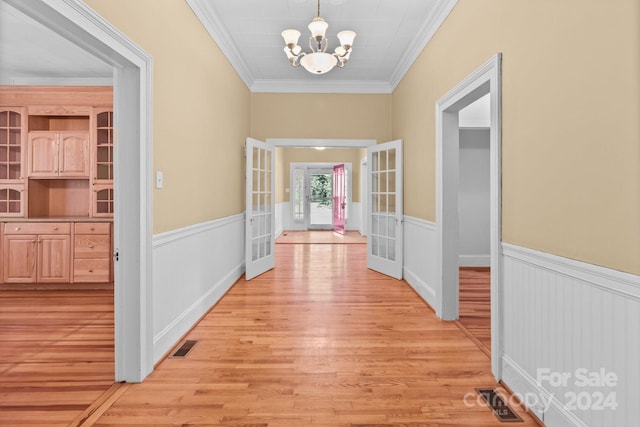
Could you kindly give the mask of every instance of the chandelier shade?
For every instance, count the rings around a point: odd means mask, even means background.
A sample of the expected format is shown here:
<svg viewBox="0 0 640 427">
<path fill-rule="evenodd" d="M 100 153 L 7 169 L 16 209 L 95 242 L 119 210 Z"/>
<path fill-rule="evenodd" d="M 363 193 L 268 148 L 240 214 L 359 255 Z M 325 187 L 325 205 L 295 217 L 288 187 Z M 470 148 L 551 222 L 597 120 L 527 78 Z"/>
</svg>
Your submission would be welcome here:
<svg viewBox="0 0 640 427">
<path fill-rule="evenodd" d="M 326 38 L 326 32 L 329 25 L 320 15 L 320 0 L 318 0 L 317 15 L 309 24 L 308 28 L 311 34 L 309 38 L 309 46 L 311 50 L 309 53 L 303 52 L 301 46 L 297 45 L 301 34 L 298 30 L 292 29 L 283 30 L 281 34 L 285 43 L 284 51 L 293 68 L 301 66 L 311 73 L 316 74 L 323 74 L 331 70 L 335 67 L 342 68 L 349 59 L 352 49 L 353 42 L 356 36 L 356 32 L 349 30 L 341 31 L 337 35 L 340 44 L 335 50 L 333 54 L 326 53 L 328 42 Z"/>
</svg>

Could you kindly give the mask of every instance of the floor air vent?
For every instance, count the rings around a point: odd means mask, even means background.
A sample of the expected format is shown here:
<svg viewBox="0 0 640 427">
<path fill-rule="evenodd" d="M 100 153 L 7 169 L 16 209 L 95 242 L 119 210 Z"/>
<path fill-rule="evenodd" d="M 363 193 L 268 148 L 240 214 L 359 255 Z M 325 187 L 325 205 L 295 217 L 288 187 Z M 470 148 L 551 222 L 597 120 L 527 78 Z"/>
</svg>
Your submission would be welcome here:
<svg viewBox="0 0 640 427">
<path fill-rule="evenodd" d="M 174 358 L 185 358 L 191 351 L 198 342 L 197 340 L 187 340 L 169 357 Z"/>
<path fill-rule="evenodd" d="M 481 396 L 492 410 L 500 422 L 523 422 L 520 416 L 513 411 L 505 402 L 501 396 L 497 393 L 495 389 L 475 388 L 476 392 Z"/>
</svg>

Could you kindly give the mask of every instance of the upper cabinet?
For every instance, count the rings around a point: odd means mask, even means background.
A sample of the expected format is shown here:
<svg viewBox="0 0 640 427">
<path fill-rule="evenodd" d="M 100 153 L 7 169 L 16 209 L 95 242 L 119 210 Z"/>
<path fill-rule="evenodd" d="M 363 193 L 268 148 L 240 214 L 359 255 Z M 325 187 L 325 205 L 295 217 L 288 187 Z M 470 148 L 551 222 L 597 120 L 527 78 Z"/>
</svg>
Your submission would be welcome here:
<svg viewBox="0 0 640 427">
<path fill-rule="evenodd" d="M 114 208 L 113 193 L 114 159 L 113 93 L 110 87 L 47 87 L 43 86 L 23 87 L 0 86 L 0 217 L 55 218 L 112 217 Z"/>
<path fill-rule="evenodd" d="M 0 107 L 0 216 L 24 216 L 25 198 L 25 177 L 24 170 L 25 148 L 23 143 L 27 130 L 27 118 L 26 109 L 21 107 Z"/>
<path fill-rule="evenodd" d="M 79 177 L 89 178 L 89 133 L 68 131 L 62 132 L 44 131 L 29 132 L 29 177 Z"/>
</svg>

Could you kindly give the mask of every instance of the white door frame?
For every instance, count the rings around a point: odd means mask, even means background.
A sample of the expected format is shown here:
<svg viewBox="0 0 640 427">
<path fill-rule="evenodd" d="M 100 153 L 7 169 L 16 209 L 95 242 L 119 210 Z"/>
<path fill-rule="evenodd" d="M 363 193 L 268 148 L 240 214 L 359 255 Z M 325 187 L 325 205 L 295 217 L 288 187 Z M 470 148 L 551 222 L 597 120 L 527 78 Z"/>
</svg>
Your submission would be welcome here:
<svg viewBox="0 0 640 427">
<path fill-rule="evenodd" d="M 368 198 L 366 197 L 367 191 L 368 174 L 367 163 L 367 157 L 364 157 L 361 161 L 361 213 L 360 234 L 363 236 L 367 236 L 368 232 Z"/>
<path fill-rule="evenodd" d="M 80 0 L 43 0 L 36 2 L 26 2 L 22 0 L 6 0 L 9 4 L 113 67 L 114 109 L 114 127 L 119 141 L 114 150 L 114 244 L 119 256 L 115 264 L 115 381 L 140 382 L 153 370 L 152 275 L 152 253 L 151 249 L 152 227 L 152 113 L 152 58 Z"/>
<path fill-rule="evenodd" d="M 493 375 L 499 380 L 502 375 L 500 362 L 503 351 L 503 342 L 502 307 L 500 303 L 502 278 L 501 253 L 501 63 L 501 54 L 498 53 L 464 80 L 452 89 L 436 103 L 436 255 L 436 285 L 441 291 L 440 306 L 435 308 L 437 313 L 443 319 L 449 320 L 458 319 L 459 277 L 458 217 L 459 145 L 459 133 L 458 112 L 465 107 L 490 92 L 491 113 L 490 128 L 490 226 L 491 252 L 491 354 Z"/>
<path fill-rule="evenodd" d="M 373 139 L 321 139 L 299 138 L 267 138 L 266 141 L 275 147 L 306 148 L 318 147 L 335 148 L 365 148 L 377 145 L 377 141 Z M 364 203 L 365 193 L 361 193 L 361 211 L 365 212 L 362 216 L 366 218 L 366 211 L 364 209 Z M 291 213 L 291 225 L 292 227 L 294 225 L 293 218 L 293 214 Z M 289 189 L 294 189 L 291 185 Z M 292 208 L 289 212 L 293 212 Z M 291 199 L 290 204 L 292 205 Z"/>
<path fill-rule="evenodd" d="M 326 169 L 327 171 L 334 166 L 340 164 L 344 164 L 347 176 L 348 189 L 347 194 L 347 215 L 345 229 L 350 231 L 352 222 L 349 217 L 352 213 L 352 194 L 353 190 L 352 179 L 352 162 L 290 162 L 290 188 L 295 189 L 295 182 L 294 169 L 303 169 L 305 173 L 305 197 L 308 197 L 305 201 L 305 207 L 304 222 L 302 230 L 307 230 L 309 225 L 309 208 L 308 204 L 309 188 L 307 188 L 308 173 L 315 169 Z M 290 193 L 290 214 L 292 225 L 297 230 L 294 215 L 294 211 L 295 207 L 293 202 L 293 190 Z"/>
</svg>

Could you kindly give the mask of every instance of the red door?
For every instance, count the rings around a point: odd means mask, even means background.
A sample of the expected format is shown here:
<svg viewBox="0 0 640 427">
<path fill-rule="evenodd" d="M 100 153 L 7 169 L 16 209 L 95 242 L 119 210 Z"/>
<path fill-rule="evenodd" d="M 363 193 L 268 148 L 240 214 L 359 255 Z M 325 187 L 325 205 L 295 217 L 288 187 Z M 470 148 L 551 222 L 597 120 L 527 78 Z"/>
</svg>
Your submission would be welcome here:
<svg viewBox="0 0 640 427">
<path fill-rule="evenodd" d="M 345 168 L 344 164 L 333 166 L 333 230 L 344 235 L 345 227 L 346 212 L 345 181 Z"/>
</svg>

